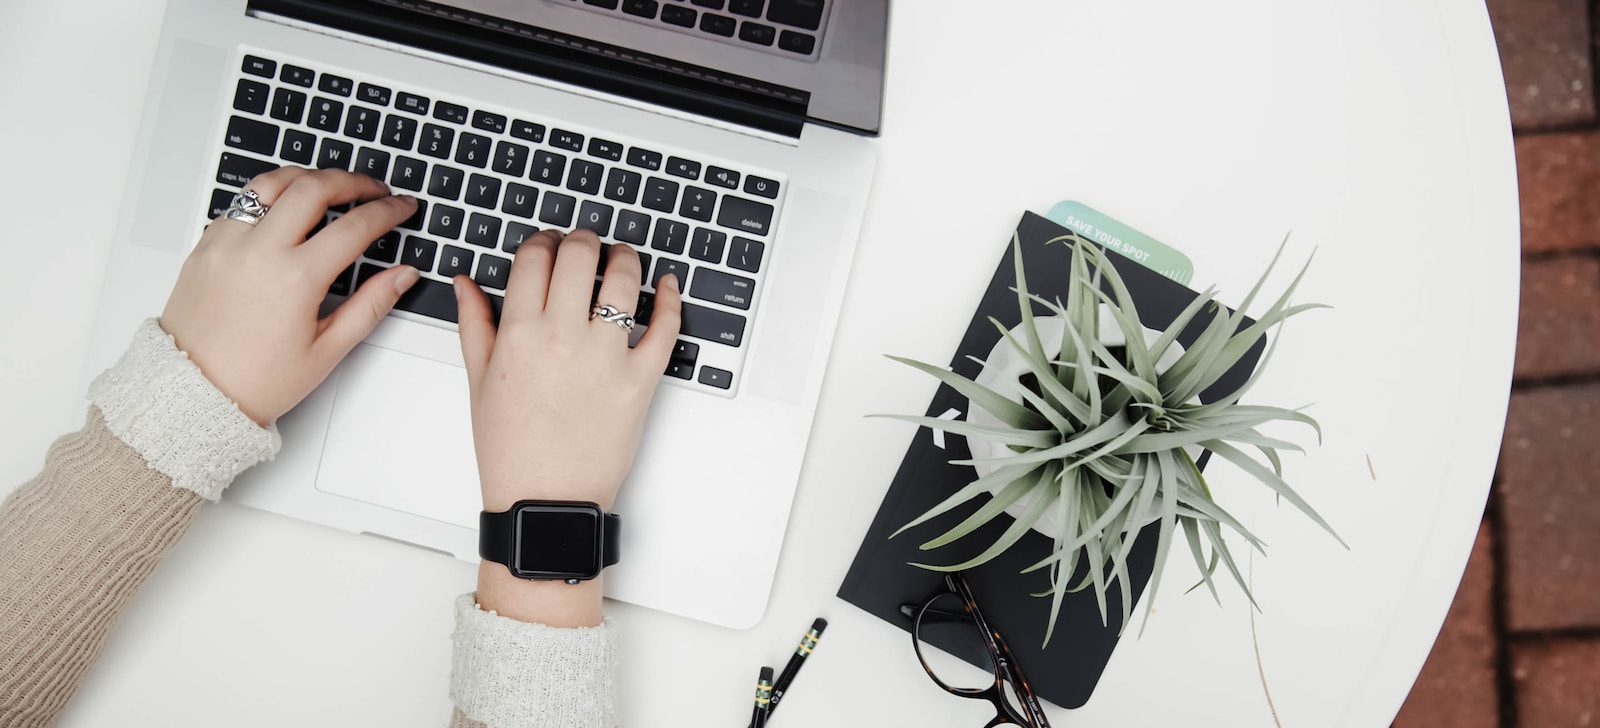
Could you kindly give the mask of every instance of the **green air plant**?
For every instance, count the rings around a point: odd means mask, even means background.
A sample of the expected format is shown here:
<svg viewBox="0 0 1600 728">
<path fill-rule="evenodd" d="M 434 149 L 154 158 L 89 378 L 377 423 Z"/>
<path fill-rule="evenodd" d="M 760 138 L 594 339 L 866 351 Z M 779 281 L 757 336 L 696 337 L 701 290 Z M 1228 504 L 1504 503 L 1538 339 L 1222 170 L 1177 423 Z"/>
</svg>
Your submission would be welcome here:
<svg viewBox="0 0 1600 728">
<path fill-rule="evenodd" d="M 994 495 L 950 530 L 920 545 L 923 550 L 936 549 L 964 537 L 1011 508 L 1017 516 L 996 542 L 967 562 L 949 565 L 914 564 L 938 572 L 960 571 L 984 564 L 1014 545 L 1048 513 L 1054 522 L 1053 549 L 1022 573 L 1048 570 L 1050 588 L 1034 596 L 1052 598 L 1045 642 L 1048 646 L 1065 594 L 1093 588 L 1104 624 L 1111 584 L 1120 589 L 1123 627 L 1128 623 L 1132 606 L 1127 562 L 1137 532 L 1148 523 L 1159 522 L 1156 558 L 1144 618 L 1148 620 L 1169 548 L 1180 529 L 1201 574 L 1201 581 L 1220 602 L 1213 579 L 1219 565 L 1227 569 L 1254 607 L 1255 601 L 1223 534 L 1224 526 L 1260 552 L 1264 544 L 1216 502 L 1194 456 L 1204 449 L 1242 469 L 1339 539 L 1324 519 L 1284 481 L 1280 452 L 1303 450 L 1295 444 L 1263 434 L 1258 428 L 1274 421 L 1302 422 L 1322 437 L 1317 421 L 1299 410 L 1239 403 L 1271 359 L 1277 336 L 1253 374 L 1236 390 L 1205 404 L 1198 397 L 1284 320 L 1320 305 L 1289 303 L 1305 268 L 1257 321 L 1246 326 L 1244 316 L 1282 253 L 1282 247 L 1234 314 L 1217 303 L 1214 288 L 1200 295 L 1168 327 L 1147 339 L 1133 298 L 1100 247 L 1069 235 L 1048 242 L 1074 245 L 1066 300 L 1047 300 L 1029 293 L 1019 241 L 1013 240 L 1017 301 L 1022 320 L 1015 332 L 990 319 L 1029 370 L 1014 386 L 993 388 L 940 367 L 898 357 L 890 357 L 929 374 L 955 389 L 997 424 L 957 420 L 895 415 L 889 416 L 993 445 L 995 457 L 951 461 L 956 465 L 981 466 L 989 471 L 897 531 L 895 536 L 989 493 Z M 1062 327 L 1057 354 L 1047 347 L 1033 305 L 1049 310 Z M 1177 335 L 1204 311 L 1212 315 L 1199 337 L 1185 350 Z M 1126 344 L 1120 348 L 1102 343 L 1101 309 L 1108 311 Z M 1085 574 L 1072 583 L 1081 561 Z"/>
</svg>

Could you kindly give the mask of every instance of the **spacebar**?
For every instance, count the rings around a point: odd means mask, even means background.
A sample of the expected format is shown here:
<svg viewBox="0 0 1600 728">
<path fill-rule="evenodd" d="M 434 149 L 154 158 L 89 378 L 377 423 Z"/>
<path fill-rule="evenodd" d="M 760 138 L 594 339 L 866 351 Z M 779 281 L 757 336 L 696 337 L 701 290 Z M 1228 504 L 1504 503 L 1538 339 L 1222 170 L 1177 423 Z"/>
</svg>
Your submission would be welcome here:
<svg viewBox="0 0 1600 728">
<path fill-rule="evenodd" d="M 396 310 L 402 310 L 454 323 L 458 322 L 458 314 L 455 296 L 452 284 L 427 278 L 420 278 L 406 293 L 402 295 L 396 305 Z M 491 307 L 493 319 L 498 323 L 503 305 L 503 296 L 484 291 Z"/>
</svg>

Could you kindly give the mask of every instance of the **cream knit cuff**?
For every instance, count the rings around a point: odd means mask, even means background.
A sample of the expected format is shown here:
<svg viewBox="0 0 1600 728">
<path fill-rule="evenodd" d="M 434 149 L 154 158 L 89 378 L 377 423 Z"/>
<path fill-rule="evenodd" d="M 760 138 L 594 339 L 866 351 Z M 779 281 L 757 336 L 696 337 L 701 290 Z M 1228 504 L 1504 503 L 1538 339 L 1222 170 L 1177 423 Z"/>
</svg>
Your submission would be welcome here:
<svg viewBox="0 0 1600 728">
<path fill-rule="evenodd" d="M 110 431 L 142 456 L 151 468 L 170 477 L 174 486 L 192 491 L 208 501 L 217 501 L 223 489 L 242 471 L 275 455 L 282 446 L 276 425 L 262 428 L 210 382 L 153 317 L 141 323 L 123 357 L 90 384 L 89 399 L 101 412 Z"/>
<path fill-rule="evenodd" d="M 480 608 L 471 592 L 456 599 L 454 643 L 450 689 L 451 700 L 464 716 L 493 728 L 613 728 L 619 724 L 611 700 L 617 657 L 616 634 L 609 621 L 591 628 L 558 628 L 514 620 Z"/>
</svg>

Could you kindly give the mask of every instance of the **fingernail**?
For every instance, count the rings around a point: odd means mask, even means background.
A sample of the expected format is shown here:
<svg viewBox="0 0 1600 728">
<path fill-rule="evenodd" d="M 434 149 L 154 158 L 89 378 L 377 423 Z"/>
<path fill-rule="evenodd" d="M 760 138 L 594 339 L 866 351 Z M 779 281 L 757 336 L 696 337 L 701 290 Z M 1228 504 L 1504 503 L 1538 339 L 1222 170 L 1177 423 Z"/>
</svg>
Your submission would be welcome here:
<svg viewBox="0 0 1600 728">
<path fill-rule="evenodd" d="M 407 194 L 399 195 L 398 196 L 400 199 L 409 201 L 414 204 L 418 202 L 418 200 L 415 196 Z"/>
<path fill-rule="evenodd" d="M 680 291 L 680 284 L 676 275 L 677 274 L 668 274 L 662 278 L 662 283 L 672 290 L 676 292 Z"/>
<path fill-rule="evenodd" d="M 454 280 L 452 282 L 452 286 L 456 300 L 457 300 L 458 304 L 462 301 L 463 291 L 463 287 L 458 281 Z"/>
<path fill-rule="evenodd" d="M 415 268 L 407 265 L 402 267 L 402 272 L 396 276 L 394 283 L 396 289 L 398 293 L 404 293 L 417 282 L 420 276 L 420 272 Z"/>
</svg>

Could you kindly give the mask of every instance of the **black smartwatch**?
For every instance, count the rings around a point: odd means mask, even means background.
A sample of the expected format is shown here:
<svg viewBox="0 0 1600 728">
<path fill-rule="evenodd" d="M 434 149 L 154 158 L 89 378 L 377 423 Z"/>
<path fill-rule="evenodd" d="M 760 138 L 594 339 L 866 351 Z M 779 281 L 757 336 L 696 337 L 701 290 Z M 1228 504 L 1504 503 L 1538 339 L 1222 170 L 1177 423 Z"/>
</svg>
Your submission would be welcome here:
<svg viewBox="0 0 1600 728">
<path fill-rule="evenodd" d="M 619 516 L 604 513 L 596 503 L 584 502 L 524 500 L 518 502 L 505 512 L 480 512 L 480 558 L 505 565 L 515 577 L 538 580 L 560 580 L 573 584 L 598 577 L 602 570 L 618 561 L 620 522 Z"/>
</svg>

